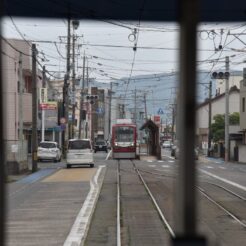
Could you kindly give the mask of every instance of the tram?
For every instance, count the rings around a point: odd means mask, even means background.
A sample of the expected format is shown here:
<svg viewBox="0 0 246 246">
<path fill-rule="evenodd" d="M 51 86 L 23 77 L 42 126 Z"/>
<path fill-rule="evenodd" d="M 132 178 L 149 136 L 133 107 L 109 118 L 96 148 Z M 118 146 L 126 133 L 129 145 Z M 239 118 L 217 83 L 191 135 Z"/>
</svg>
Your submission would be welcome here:
<svg viewBox="0 0 246 246">
<path fill-rule="evenodd" d="M 136 157 L 137 136 L 137 129 L 136 125 L 132 123 L 133 122 L 129 119 L 117 119 L 116 123 L 112 127 L 112 138 L 111 142 L 112 154 L 113 159 L 135 159 Z"/>
</svg>

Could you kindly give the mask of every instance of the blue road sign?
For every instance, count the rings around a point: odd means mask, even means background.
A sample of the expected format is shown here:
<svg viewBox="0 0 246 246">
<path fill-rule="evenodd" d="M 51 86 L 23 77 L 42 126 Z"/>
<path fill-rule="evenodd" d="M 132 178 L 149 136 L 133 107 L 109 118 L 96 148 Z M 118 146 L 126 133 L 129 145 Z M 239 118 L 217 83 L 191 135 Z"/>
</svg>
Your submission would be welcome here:
<svg viewBox="0 0 246 246">
<path fill-rule="evenodd" d="M 159 108 L 158 112 L 157 110 L 158 115 L 164 114 L 164 112 L 162 108 Z"/>
</svg>

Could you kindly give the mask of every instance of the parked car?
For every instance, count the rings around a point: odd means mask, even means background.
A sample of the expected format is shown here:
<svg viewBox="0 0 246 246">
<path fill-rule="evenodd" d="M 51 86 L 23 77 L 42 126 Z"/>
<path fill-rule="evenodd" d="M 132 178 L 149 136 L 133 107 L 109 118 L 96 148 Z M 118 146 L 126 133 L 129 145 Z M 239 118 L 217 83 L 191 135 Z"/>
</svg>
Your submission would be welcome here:
<svg viewBox="0 0 246 246">
<path fill-rule="evenodd" d="M 172 144 L 171 141 L 167 140 L 163 142 L 162 147 L 165 148 L 171 148 Z"/>
<path fill-rule="evenodd" d="M 59 147 L 57 142 L 49 141 L 43 141 L 41 142 L 40 142 L 38 147 L 37 156 L 38 161 L 47 160 L 51 160 L 55 162 L 61 161 L 61 151 Z"/>
<path fill-rule="evenodd" d="M 70 139 L 68 142 L 67 150 L 66 155 L 66 162 L 67 168 L 69 168 L 73 165 L 89 165 L 90 167 L 94 167 L 93 149 L 92 148 L 91 141 L 88 139 Z"/>
<path fill-rule="evenodd" d="M 102 140 L 98 140 L 98 142 L 97 140 L 94 146 L 94 152 L 96 153 L 98 151 L 105 151 L 107 154 L 108 150 L 108 147 L 106 141 Z"/>
</svg>

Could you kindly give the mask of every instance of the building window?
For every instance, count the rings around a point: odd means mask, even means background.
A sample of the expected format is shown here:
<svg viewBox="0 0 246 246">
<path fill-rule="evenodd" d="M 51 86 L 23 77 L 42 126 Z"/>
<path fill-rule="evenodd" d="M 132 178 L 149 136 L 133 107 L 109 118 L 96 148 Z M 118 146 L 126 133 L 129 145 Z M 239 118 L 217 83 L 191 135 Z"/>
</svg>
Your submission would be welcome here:
<svg viewBox="0 0 246 246">
<path fill-rule="evenodd" d="M 242 100 L 242 112 L 245 112 L 245 97 L 243 97 Z"/>
</svg>

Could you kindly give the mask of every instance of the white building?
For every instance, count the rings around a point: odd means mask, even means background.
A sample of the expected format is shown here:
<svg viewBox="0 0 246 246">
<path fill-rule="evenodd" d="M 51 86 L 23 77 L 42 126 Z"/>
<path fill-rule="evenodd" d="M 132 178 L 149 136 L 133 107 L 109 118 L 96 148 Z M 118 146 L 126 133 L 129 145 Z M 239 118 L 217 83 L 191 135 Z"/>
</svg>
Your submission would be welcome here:
<svg viewBox="0 0 246 246">
<path fill-rule="evenodd" d="M 204 153 L 207 153 L 208 140 L 209 108 L 209 102 L 208 100 L 198 106 L 196 111 L 197 119 L 197 130 L 196 128 L 197 143 L 204 151 Z M 213 122 L 213 117 L 217 114 L 225 114 L 225 93 L 221 93 L 223 94 L 218 95 L 211 100 L 211 114 L 212 124 Z M 235 112 L 240 112 L 240 93 L 238 88 L 234 86 L 230 89 L 229 96 L 229 114 L 231 114 Z M 239 126 L 235 127 L 236 126 L 230 126 L 229 129 L 229 133 L 238 133 L 239 129 Z M 231 143 L 231 149 L 233 149 L 233 145 L 235 144 Z"/>
<path fill-rule="evenodd" d="M 246 163 L 246 68 L 244 68 L 244 76 L 243 80 L 240 81 L 240 130 L 241 130 L 243 135 L 243 139 L 242 144 L 241 143 L 238 147 L 239 158 L 239 162 L 243 162 Z"/>
</svg>

